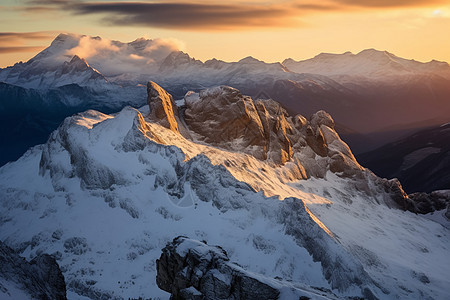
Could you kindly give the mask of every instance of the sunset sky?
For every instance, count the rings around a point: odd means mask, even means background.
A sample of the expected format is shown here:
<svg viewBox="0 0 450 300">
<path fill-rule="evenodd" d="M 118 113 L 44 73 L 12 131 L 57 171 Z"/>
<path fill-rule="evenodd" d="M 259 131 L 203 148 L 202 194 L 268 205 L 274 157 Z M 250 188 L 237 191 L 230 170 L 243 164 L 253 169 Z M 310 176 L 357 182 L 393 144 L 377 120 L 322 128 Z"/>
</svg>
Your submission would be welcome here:
<svg viewBox="0 0 450 300">
<path fill-rule="evenodd" d="M 239 1 L 234 0 L 228 1 L 132 1 L 46 0 L 2 0 L 0 7 L 0 68 L 21 60 L 26 61 L 48 45 L 59 32 L 66 32 L 83 34 L 128 42 L 140 37 L 168 39 L 195 58 L 205 60 L 215 57 L 227 61 L 235 61 L 250 55 L 268 62 L 281 61 L 289 57 L 297 60 L 310 58 L 322 52 L 341 53 L 348 51 L 355 53 L 368 48 L 388 51 L 402 57 L 425 61 L 433 59 L 450 62 L 450 0 L 326 0 L 322 1 L 300 0 L 259 1 L 255 0 Z"/>
</svg>

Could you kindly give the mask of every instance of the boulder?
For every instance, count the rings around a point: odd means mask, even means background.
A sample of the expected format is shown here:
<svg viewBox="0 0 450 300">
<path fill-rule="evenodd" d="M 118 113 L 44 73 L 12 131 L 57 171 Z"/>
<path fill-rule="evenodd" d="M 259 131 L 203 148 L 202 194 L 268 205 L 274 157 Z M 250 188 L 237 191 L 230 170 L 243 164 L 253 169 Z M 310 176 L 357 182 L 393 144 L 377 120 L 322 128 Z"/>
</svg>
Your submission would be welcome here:
<svg viewBox="0 0 450 300">
<path fill-rule="evenodd" d="M 235 264 L 230 262 L 226 252 L 221 247 L 215 246 L 210 246 L 202 242 L 182 237 L 177 237 L 163 249 L 161 257 L 157 261 L 157 273 L 156 282 L 160 288 L 170 293 L 173 299 L 278 299 L 280 291 Z"/>
</svg>

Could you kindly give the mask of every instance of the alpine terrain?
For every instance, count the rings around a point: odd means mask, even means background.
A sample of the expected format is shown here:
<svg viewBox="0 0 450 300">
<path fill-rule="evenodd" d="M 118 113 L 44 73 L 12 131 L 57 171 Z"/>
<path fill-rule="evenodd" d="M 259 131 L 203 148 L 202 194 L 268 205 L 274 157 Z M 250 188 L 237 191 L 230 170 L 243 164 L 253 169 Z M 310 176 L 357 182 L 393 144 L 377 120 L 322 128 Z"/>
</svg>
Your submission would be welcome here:
<svg viewBox="0 0 450 300">
<path fill-rule="evenodd" d="M 417 201 L 406 194 L 398 180 L 382 179 L 358 163 L 350 149 L 341 139 L 335 129 L 335 122 L 327 112 L 320 110 L 309 116 L 289 114 L 280 103 L 269 99 L 254 99 L 227 85 L 196 89 L 176 98 L 155 82 L 149 82 L 144 86 L 147 97 L 139 98 L 136 93 L 133 103 L 148 102 L 138 109 L 127 106 L 116 113 L 109 114 L 91 109 L 66 118 L 44 143 L 31 148 L 21 158 L 0 168 L 0 240 L 16 254 L 23 265 L 47 253 L 56 259 L 65 281 L 68 299 L 121 299 L 136 298 L 229 299 L 449 299 L 450 244 L 449 195 L 443 192 L 428 212 L 423 211 L 423 204 L 428 198 Z M 285 76 L 284 80 L 295 85 L 294 78 L 310 77 L 289 71 L 283 64 L 270 65 L 249 58 L 237 63 L 214 61 L 200 63 L 181 53 L 171 53 L 159 67 L 160 74 L 166 74 L 178 60 L 186 61 L 170 73 L 175 84 L 173 89 L 179 91 L 184 84 L 175 80 L 180 73 L 199 68 L 213 72 L 243 68 L 246 77 L 262 83 L 260 75 Z M 101 66 L 72 57 L 73 64 L 83 64 L 94 83 L 92 90 L 108 88 L 112 78 L 118 82 L 135 76 L 100 76 Z M 23 290 L 20 280 L 9 280 L 3 272 L 0 276 L 0 299 Z M 9 77 L 8 89 L 25 89 L 23 93 L 47 93 L 67 86 L 40 90 L 37 84 L 31 89 L 17 86 L 21 81 Z M 335 82 L 327 77 L 312 75 L 328 85 Z M 134 44 L 116 44 L 129 50 Z M 68 36 L 62 35 L 56 40 L 67 40 Z M 114 83 L 114 89 L 120 90 L 120 83 Z M 63 70 L 54 68 L 52 75 Z M 212 79 L 209 73 L 198 73 Z M 28 78 L 37 78 L 31 71 Z M 13 74 L 17 65 L 7 72 Z"/>
<path fill-rule="evenodd" d="M 231 86 L 256 99 L 273 99 L 280 102 L 292 116 L 299 113 L 308 116 L 324 108 L 336 119 L 336 128 L 357 154 L 368 151 L 420 129 L 449 122 L 450 108 L 450 68 L 447 63 L 435 61 L 423 63 L 398 57 L 388 52 L 368 49 L 358 53 L 329 54 L 323 53 L 304 61 L 285 60 L 281 63 L 267 63 L 248 56 L 234 63 L 213 59 L 202 62 L 179 50 L 177 46 L 156 39 L 152 40 L 143 38 L 127 43 L 82 35 L 62 33 L 56 37 L 50 46 L 31 59 L 0 70 L 0 159 L 0 165 L 18 158 L 30 147 L 46 141 L 49 135 L 65 117 L 91 108 L 106 113 L 116 112 L 128 105 L 139 107 L 145 104 L 146 82 L 151 79 L 167 89 L 177 100 L 183 98 L 186 92 L 222 85 Z"/>
</svg>

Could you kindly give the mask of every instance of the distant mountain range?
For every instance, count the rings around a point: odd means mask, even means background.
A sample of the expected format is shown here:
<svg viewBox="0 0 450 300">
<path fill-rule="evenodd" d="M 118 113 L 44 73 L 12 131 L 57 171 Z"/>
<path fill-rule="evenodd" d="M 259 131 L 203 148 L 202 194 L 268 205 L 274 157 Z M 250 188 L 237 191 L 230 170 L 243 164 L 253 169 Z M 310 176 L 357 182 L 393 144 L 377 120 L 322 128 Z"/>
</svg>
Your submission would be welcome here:
<svg viewBox="0 0 450 300">
<path fill-rule="evenodd" d="M 431 192 L 437 190 L 443 190 L 450 189 L 450 122 L 442 125 L 423 130 L 369 152 L 357 156 L 359 162 L 369 168 L 379 176 L 387 178 L 397 178 L 401 181 L 404 188 L 408 193 L 419 192 Z"/>
<path fill-rule="evenodd" d="M 186 53 L 161 45 L 155 40 L 141 38 L 129 43 L 105 40 L 101 38 L 72 34 L 60 34 L 48 47 L 27 62 L 14 65 L 0 70 L 0 95 L 1 99 L 0 110 L 2 133 L 1 164 L 19 157 L 28 147 L 45 141 L 48 135 L 63 118 L 75 112 L 91 108 L 106 112 L 117 111 L 126 105 L 138 107 L 145 103 L 145 83 L 150 79 L 165 87 L 178 100 L 191 90 L 196 91 L 205 88 L 220 85 L 232 86 L 255 98 L 271 98 L 279 102 L 292 114 L 301 113 L 308 116 L 323 108 L 332 114 L 344 139 L 357 154 L 368 151 L 400 137 L 405 133 L 402 128 L 411 127 L 413 123 L 422 122 L 422 128 L 450 121 L 450 68 L 447 63 L 434 61 L 423 63 L 398 57 L 388 52 L 369 49 L 356 54 L 320 54 L 314 58 L 302 61 L 287 59 L 281 63 L 268 63 L 249 57 L 236 62 L 226 62 L 215 59 L 204 62 L 194 59 Z M 32 132 L 33 139 L 20 138 Z M 13 111 L 20 112 L 14 116 Z"/>
</svg>

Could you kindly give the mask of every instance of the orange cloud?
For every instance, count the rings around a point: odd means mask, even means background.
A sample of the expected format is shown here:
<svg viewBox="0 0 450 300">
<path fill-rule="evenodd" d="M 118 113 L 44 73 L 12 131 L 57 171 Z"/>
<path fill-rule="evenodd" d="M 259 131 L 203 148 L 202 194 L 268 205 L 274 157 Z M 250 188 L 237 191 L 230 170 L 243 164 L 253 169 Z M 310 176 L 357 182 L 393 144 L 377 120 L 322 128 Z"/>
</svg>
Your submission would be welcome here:
<svg viewBox="0 0 450 300">
<path fill-rule="evenodd" d="M 28 46 L 9 47 L 6 47 L 0 46 L 0 53 L 4 54 L 7 53 L 33 52 L 37 52 L 42 50 L 46 47 L 40 46 L 42 47 Z"/>
<path fill-rule="evenodd" d="M 333 0 L 334 3 L 360 7 L 373 8 L 389 8 L 408 7 L 412 7 L 429 6 L 439 4 L 448 4 L 448 0 Z"/>
<path fill-rule="evenodd" d="M 110 40 L 98 38 L 98 39 L 86 36 L 82 36 L 79 41 L 79 44 L 73 48 L 68 50 L 67 55 L 74 56 L 72 55 L 77 55 L 80 57 L 87 59 L 93 56 L 98 54 L 100 52 L 118 52 L 119 48 L 113 45 Z"/>
<path fill-rule="evenodd" d="M 38 40 L 46 40 L 54 38 L 55 32 L 47 31 L 42 31 L 40 32 L 0 32 L 0 46 L 4 46 L 22 45 L 31 40 L 35 41 Z"/>
<path fill-rule="evenodd" d="M 400 0 L 396 1 L 388 0 L 326 0 L 319 3 L 309 0 L 275 1 L 264 2 L 256 1 L 239 2 L 235 0 L 226 2 L 211 1 L 191 2 L 180 0 L 174 2 L 157 0 L 149 2 L 107 1 L 57 0 L 30 0 L 26 9 L 30 10 L 35 7 L 41 10 L 46 7 L 50 9 L 59 9 L 79 16 L 89 15 L 98 16 L 101 23 L 116 26 L 140 26 L 183 30 L 206 31 L 244 29 L 275 27 L 300 27 L 303 23 L 300 18 L 313 14 L 337 11 L 351 11 L 355 9 L 365 9 L 369 10 L 381 8 L 390 9 L 431 5 L 447 2 L 449 0 Z"/>
</svg>

